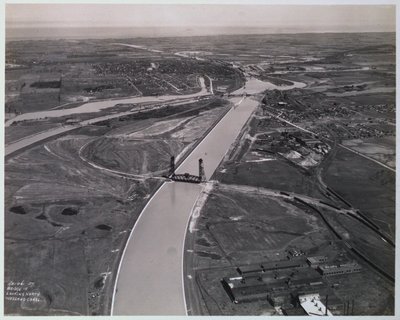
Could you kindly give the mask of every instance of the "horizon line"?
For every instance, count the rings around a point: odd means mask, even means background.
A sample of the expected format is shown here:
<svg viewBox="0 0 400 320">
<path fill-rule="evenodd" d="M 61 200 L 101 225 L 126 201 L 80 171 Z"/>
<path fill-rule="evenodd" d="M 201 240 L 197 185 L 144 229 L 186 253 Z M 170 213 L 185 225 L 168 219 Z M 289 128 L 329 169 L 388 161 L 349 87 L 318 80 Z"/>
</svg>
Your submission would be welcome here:
<svg viewBox="0 0 400 320">
<path fill-rule="evenodd" d="M 142 35 L 132 36 L 114 36 L 116 37 L 109 36 L 100 37 L 87 36 L 89 37 L 81 36 L 39 36 L 34 38 L 26 36 L 26 38 L 23 36 L 17 36 L 5 37 L 6 42 L 9 41 L 22 41 L 49 40 L 97 40 L 102 39 L 106 40 L 111 39 L 127 39 L 150 38 L 179 38 L 202 37 L 207 37 L 230 36 L 251 36 L 274 35 L 287 35 L 298 34 L 296 35 L 307 34 L 357 34 L 388 33 L 392 33 L 396 34 L 396 31 L 328 31 L 314 31 L 292 32 L 282 32 L 276 31 L 278 32 L 252 33 L 234 33 L 228 34 L 224 33 L 214 34 L 192 35 L 150 35 L 146 36 Z M 69 27 L 72 28 L 80 28 L 78 27 Z M 150 28 L 148 27 L 142 27 L 145 28 Z"/>
</svg>

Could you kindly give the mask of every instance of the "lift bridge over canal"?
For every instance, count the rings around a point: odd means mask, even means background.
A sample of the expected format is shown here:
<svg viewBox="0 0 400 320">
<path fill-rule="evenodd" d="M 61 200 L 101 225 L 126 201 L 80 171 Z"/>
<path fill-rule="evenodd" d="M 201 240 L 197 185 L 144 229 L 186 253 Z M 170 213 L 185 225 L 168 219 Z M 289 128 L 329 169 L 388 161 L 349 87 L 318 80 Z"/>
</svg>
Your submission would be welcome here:
<svg viewBox="0 0 400 320">
<path fill-rule="evenodd" d="M 204 167 L 203 160 L 199 158 L 199 174 L 198 176 L 189 174 L 189 173 L 180 174 L 176 174 L 175 171 L 175 158 L 176 157 L 172 156 L 170 162 L 170 168 L 168 173 L 165 177 L 177 182 L 198 183 L 205 182 L 206 180 Z"/>
</svg>

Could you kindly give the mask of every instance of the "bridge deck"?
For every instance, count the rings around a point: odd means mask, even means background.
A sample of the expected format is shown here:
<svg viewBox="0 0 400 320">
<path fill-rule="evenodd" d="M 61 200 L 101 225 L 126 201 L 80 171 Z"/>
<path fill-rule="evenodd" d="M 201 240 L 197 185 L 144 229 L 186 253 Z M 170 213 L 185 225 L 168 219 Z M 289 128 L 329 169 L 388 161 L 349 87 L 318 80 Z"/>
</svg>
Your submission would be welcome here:
<svg viewBox="0 0 400 320">
<path fill-rule="evenodd" d="M 175 175 L 171 176 L 171 180 L 179 182 L 197 183 L 200 183 L 201 181 L 201 177 L 192 175 L 182 174 L 177 174 L 179 175 Z"/>
</svg>

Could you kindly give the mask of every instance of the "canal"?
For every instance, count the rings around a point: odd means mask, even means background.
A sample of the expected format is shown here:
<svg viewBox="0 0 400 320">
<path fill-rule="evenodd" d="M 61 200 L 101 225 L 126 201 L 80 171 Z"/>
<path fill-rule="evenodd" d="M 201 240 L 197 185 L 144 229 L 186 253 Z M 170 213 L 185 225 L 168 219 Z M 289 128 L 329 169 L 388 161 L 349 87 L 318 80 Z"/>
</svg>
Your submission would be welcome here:
<svg viewBox="0 0 400 320">
<path fill-rule="evenodd" d="M 151 199 L 141 214 L 132 231 L 120 262 L 114 294 L 111 314 L 116 315 L 186 315 L 186 310 L 183 277 L 183 252 L 185 235 L 192 208 L 203 189 L 204 185 L 170 182 L 166 182 Z M 225 116 L 210 132 L 177 169 L 177 173 L 185 173 L 198 174 L 198 159 L 203 158 L 206 176 L 208 179 L 215 170 L 249 118 L 259 102 L 251 97 L 235 97 L 230 101 L 238 105 L 231 109 Z M 270 86 L 266 82 L 264 87 L 260 86 L 260 82 L 253 82 L 258 87 L 252 88 L 250 83 L 246 83 L 247 90 L 262 92 Z M 241 90 L 234 94 L 240 94 Z"/>
</svg>

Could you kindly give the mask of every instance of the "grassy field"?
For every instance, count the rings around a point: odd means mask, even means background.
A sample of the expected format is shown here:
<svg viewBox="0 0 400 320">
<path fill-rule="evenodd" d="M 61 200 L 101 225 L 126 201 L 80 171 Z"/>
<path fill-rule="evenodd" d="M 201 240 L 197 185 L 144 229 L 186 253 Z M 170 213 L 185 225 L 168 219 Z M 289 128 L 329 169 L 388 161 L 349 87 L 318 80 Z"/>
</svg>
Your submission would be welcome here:
<svg viewBox="0 0 400 320">
<path fill-rule="evenodd" d="M 146 200 L 146 196 L 156 187 L 157 183 L 152 181 L 139 182 L 105 174 L 85 165 L 78 157 L 78 149 L 91 138 L 73 135 L 64 137 L 29 150 L 8 161 L 6 165 L 5 224 L 5 239 L 6 243 L 5 258 L 5 282 L 20 281 L 31 282 L 35 284 L 32 290 L 38 294 L 39 303 L 27 304 L 17 301 L 6 301 L 5 313 L 26 315 L 45 314 L 102 314 L 108 312 L 110 305 L 110 296 L 120 249 Z M 33 160 L 35 167 L 30 166 Z"/>
<path fill-rule="evenodd" d="M 361 157 L 340 147 L 334 160 L 331 165 L 324 174 L 323 178 L 331 188 L 337 192 L 354 206 L 363 212 L 393 238 L 395 234 L 395 174 L 371 161 Z"/>
<path fill-rule="evenodd" d="M 309 178 L 300 172 L 296 168 L 282 160 L 270 160 L 272 161 L 241 163 L 225 163 L 215 175 L 215 178 L 223 183 L 240 184 L 267 188 L 304 194 L 313 194 L 313 188 L 312 183 Z"/>
<path fill-rule="evenodd" d="M 382 163 L 386 164 L 390 167 L 395 168 L 396 164 L 395 151 L 395 136 L 389 136 L 381 138 L 359 139 L 349 140 L 343 142 L 343 146 L 344 145 L 350 148 L 377 160 Z"/>
</svg>

